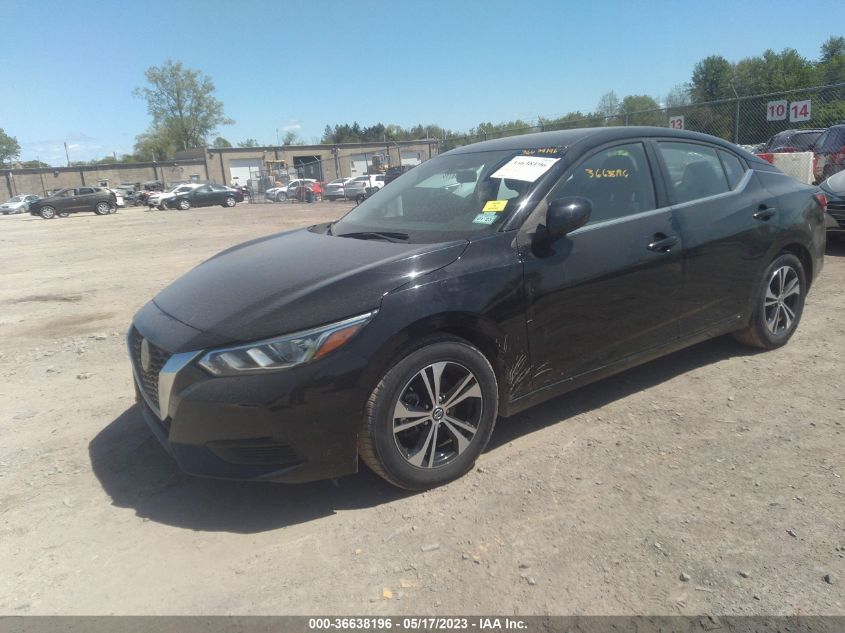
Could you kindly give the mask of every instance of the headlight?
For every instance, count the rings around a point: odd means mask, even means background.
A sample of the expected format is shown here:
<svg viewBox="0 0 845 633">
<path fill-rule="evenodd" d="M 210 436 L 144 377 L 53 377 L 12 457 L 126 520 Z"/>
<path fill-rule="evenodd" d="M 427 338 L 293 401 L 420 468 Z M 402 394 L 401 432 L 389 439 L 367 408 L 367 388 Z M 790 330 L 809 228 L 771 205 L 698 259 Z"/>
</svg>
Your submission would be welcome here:
<svg viewBox="0 0 845 633">
<path fill-rule="evenodd" d="M 277 370 L 301 364 L 321 357 L 342 346 L 370 321 L 375 316 L 376 310 L 365 314 L 310 330 L 247 344 L 214 350 L 207 353 L 200 359 L 199 365 L 215 376 L 237 375 Z"/>
</svg>

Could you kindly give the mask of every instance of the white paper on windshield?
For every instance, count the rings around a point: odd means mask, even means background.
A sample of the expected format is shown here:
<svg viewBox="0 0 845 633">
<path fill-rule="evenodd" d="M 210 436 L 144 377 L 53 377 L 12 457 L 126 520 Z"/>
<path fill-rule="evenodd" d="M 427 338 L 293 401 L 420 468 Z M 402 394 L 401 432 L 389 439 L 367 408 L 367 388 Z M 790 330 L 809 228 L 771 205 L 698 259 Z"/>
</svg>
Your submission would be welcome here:
<svg viewBox="0 0 845 633">
<path fill-rule="evenodd" d="M 530 182 L 534 182 L 552 167 L 560 158 L 555 158 L 532 156 L 516 156 L 490 176 L 493 178 L 498 178 L 519 180 Z"/>
</svg>

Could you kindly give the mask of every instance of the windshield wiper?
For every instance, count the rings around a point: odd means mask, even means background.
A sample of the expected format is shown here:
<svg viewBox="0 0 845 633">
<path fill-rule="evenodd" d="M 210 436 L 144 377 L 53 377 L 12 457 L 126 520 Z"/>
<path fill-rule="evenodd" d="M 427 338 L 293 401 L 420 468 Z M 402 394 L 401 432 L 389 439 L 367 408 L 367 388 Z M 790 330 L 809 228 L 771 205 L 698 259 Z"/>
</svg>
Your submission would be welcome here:
<svg viewBox="0 0 845 633">
<path fill-rule="evenodd" d="M 340 234 L 336 237 L 347 237 L 357 239 L 382 239 L 391 242 L 403 242 L 409 240 L 409 234 L 398 232 L 352 232 L 350 233 Z"/>
</svg>

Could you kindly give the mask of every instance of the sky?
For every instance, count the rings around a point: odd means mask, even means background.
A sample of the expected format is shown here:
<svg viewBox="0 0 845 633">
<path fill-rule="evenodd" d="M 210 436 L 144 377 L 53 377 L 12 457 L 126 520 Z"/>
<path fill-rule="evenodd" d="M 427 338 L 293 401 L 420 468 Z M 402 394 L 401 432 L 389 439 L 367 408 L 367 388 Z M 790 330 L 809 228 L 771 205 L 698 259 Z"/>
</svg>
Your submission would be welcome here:
<svg viewBox="0 0 845 633">
<path fill-rule="evenodd" d="M 773 49 L 794 48 L 805 57 L 817 59 L 822 41 L 845 30 L 839 21 L 806 20 L 795 3 L 782 0 L 708 0 L 704 2 L 641 0 L 587 2 L 564 0 L 337 1 L 234 2 L 230 0 L 109 0 L 0 0 L 0 19 L 21 39 L 4 50 L 5 63 L 0 64 L 0 127 L 22 144 L 21 159 L 64 165 L 64 141 L 74 161 L 132 152 L 135 136 L 150 127 L 145 101 L 132 95 L 134 88 L 145 85 L 144 70 L 172 58 L 211 77 L 233 123 L 217 131 L 234 144 L 249 137 L 269 146 L 290 129 L 307 142 L 318 142 L 326 125 L 358 121 L 361 125 L 434 123 L 450 129 L 466 130 L 482 122 L 559 116 L 573 110 L 592 111 L 603 93 L 647 94 L 661 100 L 675 85 L 688 81 L 696 61 L 715 53 L 734 61 Z M 812 15 L 845 17 L 844 0 L 814 0 Z"/>
</svg>

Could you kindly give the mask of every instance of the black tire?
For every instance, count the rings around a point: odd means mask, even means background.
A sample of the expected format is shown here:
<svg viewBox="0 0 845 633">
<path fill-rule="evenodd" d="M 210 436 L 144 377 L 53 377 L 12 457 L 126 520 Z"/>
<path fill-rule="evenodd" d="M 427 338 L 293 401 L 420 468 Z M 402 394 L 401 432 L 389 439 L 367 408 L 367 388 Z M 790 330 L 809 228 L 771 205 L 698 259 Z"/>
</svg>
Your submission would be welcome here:
<svg viewBox="0 0 845 633">
<path fill-rule="evenodd" d="M 55 209 L 51 206 L 43 206 L 39 211 L 39 215 L 44 219 L 54 219 L 57 214 Z"/>
<path fill-rule="evenodd" d="M 69 212 L 65 212 L 60 212 L 56 215 L 61 218 L 66 218 L 70 216 Z"/>
<path fill-rule="evenodd" d="M 189 200 L 185 199 L 180 199 L 176 205 L 179 210 L 184 210 L 182 211 L 188 210 L 191 208 L 191 204 Z"/>
<path fill-rule="evenodd" d="M 286 193 L 282 192 L 278 192 L 275 197 L 275 201 L 278 202 L 282 202 L 287 201 L 287 197 Z"/>
<path fill-rule="evenodd" d="M 235 207 L 236 203 L 236 199 L 232 196 L 230 196 L 225 199 L 223 206 L 229 208 Z"/>
<path fill-rule="evenodd" d="M 461 476 L 471 469 L 488 442 L 494 428 L 498 410 L 498 388 L 495 374 L 487 358 L 465 340 L 445 335 L 438 335 L 421 340 L 415 347 L 405 351 L 382 377 L 367 401 L 358 439 L 358 448 L 361 459 L 377 474 L 395 486 L 409 490 L 420 490 L 442 485 Z M 469 391 L 480 393 L 458 401 L 454 407 L 431 406 L 431 397 L 423 389 L 428 381 L 429 386 L 437 385 L 436 392 L 442 387 L 448 396 L 455 389 L 454 396 Z M 396 418 L 395 413 L 401 399 L 412 418 Z M 458 389 L 462 380 L 473 378 L 465 389 Z M 438 378 L 432 368 L 436 366 L 444 366 Z M 408 428 L 397 433 L 393 428 L 404 425 Z M 459 441 L 454 432 L 460 433 L 464 441 Z M 475 429 L 469 435 L 461 429 Z M 425 383 L 421 377 L 424 371 L 428 379 Z M 407 400 L 408 396 L 416 397 L 416 402 Z M 456 427 L 456 420 L 466 426 Z"/>
<path fill-rule="evenodd" d="M 95 214 L 100 215 L 108 215 L 111 208 L 109 204 L 105 202 L 101 202 L 96 205 L 94 210 Z"/>
<path fill-rule="evenodd" d="M 781 252 L 766 269 L 757 291 L 757 296 L 749 324 L 746 328 L 734 333 L 735 338 L 742 343 L 755 347 L 766 349 L 774 349 L 785 345 L 794 333 L 800 321 L 807 292 L 807 283 L 805 270 L 801 262 L 793 253 Z M 796 280 L 798 286 L 792 286 Z M 782 277 L 780 271 L 785 271 Z"/>
</svg>

